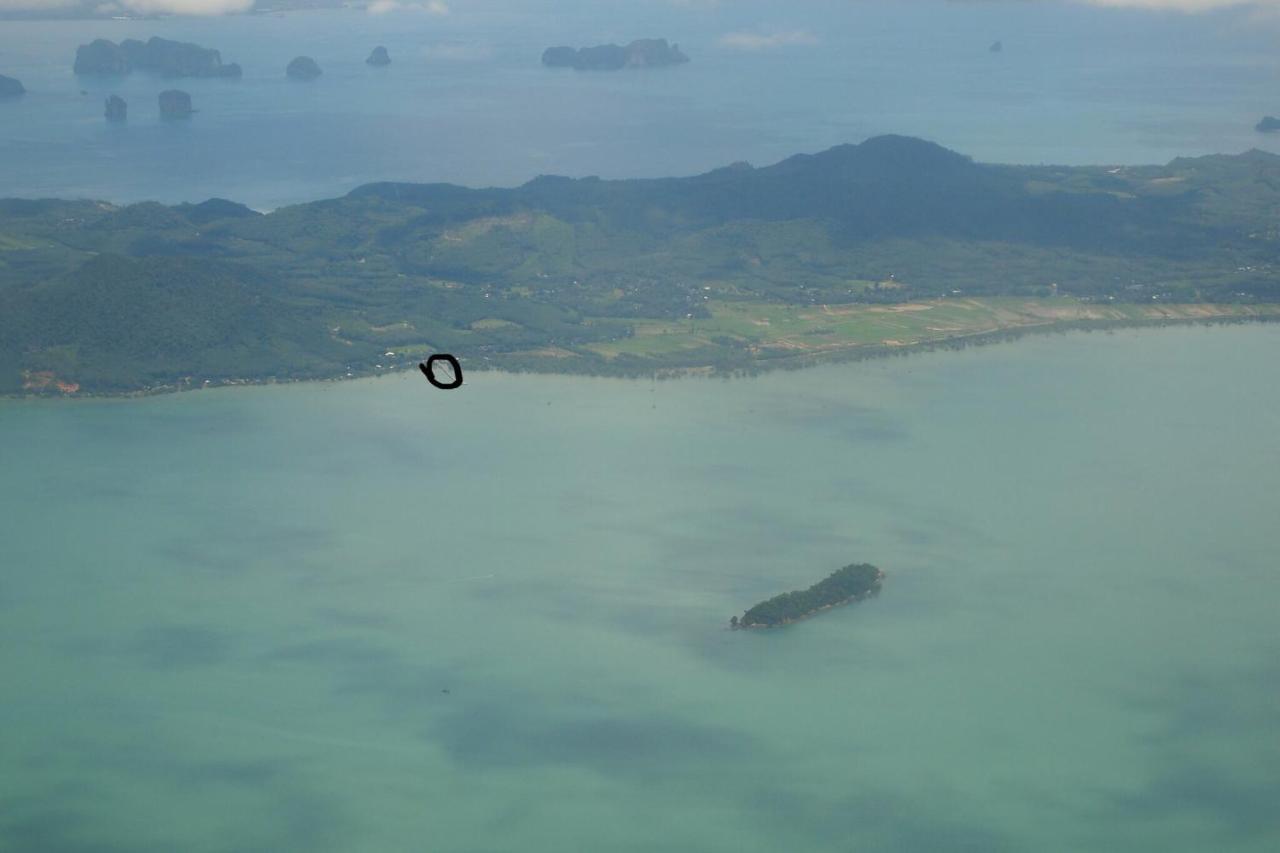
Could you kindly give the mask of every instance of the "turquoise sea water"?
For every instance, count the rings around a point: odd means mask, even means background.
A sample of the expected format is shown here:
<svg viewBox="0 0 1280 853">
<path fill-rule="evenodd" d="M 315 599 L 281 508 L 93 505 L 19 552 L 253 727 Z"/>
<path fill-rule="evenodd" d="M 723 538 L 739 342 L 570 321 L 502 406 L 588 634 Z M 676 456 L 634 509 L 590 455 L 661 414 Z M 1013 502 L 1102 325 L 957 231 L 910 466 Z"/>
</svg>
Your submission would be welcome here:
<svg viewBox="0 0 1280 853">
<path fill-rule="evenodd" d="M 1280 327 L 1084 333 L 741 380 L 622 381 L 471 373 L 459 392 L 436 391 L 411 374 L 338 384 L 216 390 L 130 401 L 0 401 L 0 848 L 8 850 L 448 850 L 1273 851 L 1280 840 L 1280 746 L 1277 528 Z M 889 573 L 881 597 L 778 632 L 727 632 L 726 619 L 756 601 L 862 559 Z"/>
<path fill-rule="evenodd" d="M 1177 156 L 1240 152 L 1254 146 L 1280 152 L 1280 137 L 1252 130 L 1263 114 L 1280 114 L 1280 18 L 1256 19 L 1241 11 L 1204 15 L 1161 14 L 1064 3 L 963 3 L 928 0 L 693 3 L 560 1 L 518 3 L 456 2 L 447 17 L 405 11 L 379 16 L 357 10 L 204 19 L 44 22 L 0 21 L 0 72 L 23 79 L 29 95 L 0 104 L 0 196 L 94 197 L 112 201 L 234 199 L 262 208 L 338 195 L 362 183 L 383 180 L 445 181 L 482 186 L 519 184 L 541 173 L 639 177 L 691 174 L 746 159 L 758 165 L 887 132 L 922 136 L 986 161 L 1025 163 L 1163 163 Z M 138 74 L 119 80 L 77 78 L 70 72 L 76 46 L 92 39 L 154 36 L 198 41 L 245 67 L 243 80 L 166 80 Z M 679 42 L 694 61 L 679 68 L 585 75 L 541 68 L 539 56 L 547 45 L 622 41 L 661 35 Z M 155 95 L 175 84 L 191 92 L 199 113 L 188 122 L 161 123 Z M 727 34 L 786 35 L 799 43 L 770 50 L 738 51 L 721 42 Z M 325 74 L 312 84 L 286 81 L 282 69 L 299 53 L 316 57 Z M 128 125 L 112 127 L 103 120 L 103 100 L 114 91 L 129 101 Z M 363 61 L 379 42 L 391 49 L 393 65 L 375 70 Z M 986 48 L 998 38 L 1005 48 L 997 55 Z"/>
</svg>

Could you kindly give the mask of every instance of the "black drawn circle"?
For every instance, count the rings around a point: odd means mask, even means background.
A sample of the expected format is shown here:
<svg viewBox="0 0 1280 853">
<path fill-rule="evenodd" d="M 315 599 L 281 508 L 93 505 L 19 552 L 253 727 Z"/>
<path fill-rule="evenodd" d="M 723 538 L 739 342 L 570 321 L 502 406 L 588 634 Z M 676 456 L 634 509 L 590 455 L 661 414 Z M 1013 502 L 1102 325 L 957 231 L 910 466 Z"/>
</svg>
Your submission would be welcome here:
<svg viewBox="0 0 1280 853">
<path fill-rule="evenodd" d="M 425 363 L 420 363 L 419 367 L 430 383 L 437 388 L 448 390 L 457 388 L 463 384 L 463 376 L 460 364 L 454 356 L 447 354 L 432 354 Z M 444 361 L 453 369 L 453 380 L 445 383 L 438 381 L 434 373 L 433 363 L 439 360 Z"/>
</svg>

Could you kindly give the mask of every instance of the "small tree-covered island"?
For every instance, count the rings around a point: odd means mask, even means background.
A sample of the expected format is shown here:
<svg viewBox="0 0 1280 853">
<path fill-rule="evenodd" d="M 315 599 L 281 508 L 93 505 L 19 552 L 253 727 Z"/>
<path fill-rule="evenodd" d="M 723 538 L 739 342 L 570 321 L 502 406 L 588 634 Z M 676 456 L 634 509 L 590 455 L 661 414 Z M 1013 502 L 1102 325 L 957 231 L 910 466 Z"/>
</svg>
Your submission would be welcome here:
<svg viewBox="0 0 1280 853">
<path fill-rule="evenodd" d="M 771 628 L 793 623 L 834 607 L 865 598 L 879 592 L 884 572 L 872 564 L 848 564 L 806 590 L 791 591 L 771 598 L 748 609 L 741 618 L 735 616 L 730 619 L 730 628 Z"/>
</svg>

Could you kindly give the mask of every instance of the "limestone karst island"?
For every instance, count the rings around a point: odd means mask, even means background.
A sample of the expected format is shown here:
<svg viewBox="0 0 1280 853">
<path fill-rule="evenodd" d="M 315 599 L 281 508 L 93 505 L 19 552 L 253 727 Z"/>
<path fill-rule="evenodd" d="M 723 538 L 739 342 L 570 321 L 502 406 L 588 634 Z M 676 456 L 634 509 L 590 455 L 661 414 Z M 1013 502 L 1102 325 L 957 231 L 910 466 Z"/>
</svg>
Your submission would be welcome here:
<svg viewBox="0 0 1280 853">
<path fill-rule="evenodd" d="M 134 71 L 144 71 L 171 77 L 214 77 L 237 78 L 242 77 L 242 67 L 236 63 L 223 64 L 220 51 L 194 44 L 153 37 L 145 43 L 136 39 L 126 39 L 118 44 L 106 39 L 97 39 L 78 48 L 73 68 L 74 74 L 94 76 L 116 76 L 128 74 Z"/>
<path fill-rule="evenodd" d="M 578 70 L 618 70 L 630 67 L 656 67 L 683 64 L 689 62 L 689 57 L 682 52 L 677 44 L 669 44 L 666 39 L 639 39 L 625 46 L 615 44 L 607 44 L 575 49 L 566 45 L 547 48 L 542 57 L 542 64 L 548 67 L 566 67 Z"/>
</svg>

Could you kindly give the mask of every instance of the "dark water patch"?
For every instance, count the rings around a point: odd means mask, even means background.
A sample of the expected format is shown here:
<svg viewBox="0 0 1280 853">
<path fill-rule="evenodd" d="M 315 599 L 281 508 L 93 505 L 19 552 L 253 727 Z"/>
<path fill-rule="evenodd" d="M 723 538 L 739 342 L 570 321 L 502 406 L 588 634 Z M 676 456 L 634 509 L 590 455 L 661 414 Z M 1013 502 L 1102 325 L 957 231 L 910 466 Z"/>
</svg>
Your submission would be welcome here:
<svg viewBox="0 0 1280 853">
<path fill-rule="evenodd" d="M 197 762 L 176 766 L 174 776 L 184 784 L 201 786 L 206 785 L 225 785 L 240 789 L 248 787 L 263 787 L 280 779 L 287 773 L 289 766 L 286 762 L 268 759 L 255 759 L 242 761 L 228 760 Z"/>
<path fill-rule="evenodd" d="M 952 808 L 941 807 L 937 796 L 932 795 L 910 798 L 887 792 L 874 792 L 822 802 L 802 796 L 789 789 L 772 787 L 756 791 L 745 800 L 742 811 L 766 833 L 778 835 L 778 844 L 790 849 L 836 849 L 944 853 L 990 853 L 1018 849 L 1003 835 L 986 823 L 954 817 Z M 808 839 L 807 843 L 797 844 L 798 839 Z"/>
<path fill-rule="evenodd" d="M 1118 692 L 1111 699 L 1152 718 L 1153 723 L 1136 741 L 1147 750 L 1148 763 L 1153 769 L 1144 785 L 1134 791 L 1098 790 L 1098 804 L 1090 821 L 1123 821 L 1175 822 L 1192 814 L 1213 824 L 1215 835 L 1246 841 L 1280 836 L 1280 780 L 1274 769 L 1280 761 L 1280 746 L 1273 735 L 1280 729 L 1280 711 L 1270 699 L 1280 684 L 1280 649 L 1272 649 L 1270 655 L 1260 655 L 1261 663 L 1212 672 L 1184 667 L 1160 684 L 1145 680 L 1142 687 Z M 1205 750 L 1224 743 L 1254 743 L 1249 759 L 1232 761 L 1230 771 L 1204 758 Z"/>
<path fill-rule="evenodd" d="M 936 541 L 961 546 L 968 550 L 1001 544 L 986 526 L 974 522 L 967 514 L 963 501 L 953 499 L 945 504 L 923 502 L 920 495 L 907 496 L 895 490 L 873 485 L 862 480 L 837 474 L 830 479 L 816 484 L 814 500 L 859 504 L 896 519 L 889 532 L 916 531 L 934 537 Z"/>
<path fill-rule="evenodd" d="M 212 405 L 210 399 L 189 395 L 145 400 L 96 402 L 84 407 L 79 417 L 69 419 L 65 426 L 66 432 L 58 438 L 71 441 L 73 446 L 110 446 L 119 459 L 142 455 L 154 458 L 155 448 L 164 446 L 175 462 L 183 459 L 189 449 L 185 444 L 168 441 L 156 441 L 157 437 L 182 436 L 197 439 L 218 439 L 260 432 L 264 424 L 262 410 L 247 406 Z"/>
<path fill-rule="evenodd" d="M 375 420 L 352 420 L 342 419 L 333 424 L 327 436 L 332 448 L 315 456 L 311 463 L 315 470 L 334 480 L 375 478 L 380 481 L 388 476 L 400 479 L 412 479 L 427 475 L 439 477 L 461 470 L 474 471 L 492 467 L 500 468 L 511 449 L 498 446 L 469 445 L 450 432 L 436 429 L 428 422 L 407 428 L 403 425 Z"/>
<path fill-rule="evenodd" d="M 150 718 L 135 718 L 128 721 L 133 736 L 119 742 L 81 737 L 48 750 L 46 766 L 62 765 L 69 775 L 90 775 L 96 778 L 103 774 L 130 779 L 141 783 L 169 787 L 176 786 L 181 790 L 210 786 L 226 786 L 240 790 L 254 788 L 266 791 L 273 786 L 290 783 L 294 769 L 292 760 L 269 757 L 240 758 L 234 757 L 205 758 L 179 754 L 168 745 L 154 739 L 152 732 L 159 718 L 158 714 Z M 96 787 L 61 783 L 55 792 L 58 799 L 76 802 L 99 798 L 104 791 Z"/>
<path fill-rule="evenodd" d="M 111 790 L 135 788 L 171 792 L 169 807 L 180 813 L 187 809 L 206 811 L 213 797 L 250 795 L 254 806 L 234 814 L 222 814 L 219 849 L 248 851 L 309 850 L 346 850 L 352 846 L 351 824 L 341 800 L 314 793 L 292 759 L 264 758 L 195 758 L 180 755 L 170 748 L 141 735 L 122 744 L 82 738 L 60 750 L 70 759 L 64 774 L 112 780 L 109 788 L 64 783 L 32 792 L 21 798 L 7 798 L 0 816 L 0 850 L 82 853 L 115 853 L 119 851 L 171 851 L 191 848 L 191 843 L 144 844 L 128 823 L 117 824 L 88 809 L 89 804 L 100 804 Z"/>
<path fill-rule="evenodd" d="M 1110 698 L 1152 718 L 1155 724 L 1141 737 L 1148 745 L 1163 751 L 1209 738 L 1240 738 L 1257 735 L 1261 742 L 1268 742 L 1268 735 L 1280 730 L 1280 707 L 1259 698 L 1273 696 L 1280 688 L 1280 648 L 1272 648 L 1258 663 L 1238 667 L 1230 671 L 1209 671 L 1187 668 L 1174 672 L 1161 683 L 1146 679 L 1141 685 L 1118 691 Z"/>
<path fill-rule="evenodd" d="M 702 482 L 726 485 L 743 485 L 762 481 L 767 477 L 758 467 L 747 463 L 740 464 L 720 462 L 694 462 L 690 468 L 691 478 L 698 482 Z"/>
<path fill-rule="evenodd" d="M 385 614 L 341 608 L 331 607 L 327 608 L 319 608 L 314 611 L 316 616 L 323 621 L 336 626 L 347 628 L 385 628 L 391 624 L 390 618 Z"/>
<path fill-rule="evenodd" d="M 262 656 L 265 660 L 313 664 L 340 670 L 353 669 L 365 671 L 392 670 L 400 665 L 400 657 L 389 648 L 370 644 L 360 640 L 324 639 L 278 646 Z"/>
<path fill-rule="evenodd" d="M 703 512 L 694 512 L 688 516 L 698 527 L 705 526 L 715 529 L 722 538 L 736 536 L 740 540 L 743 529 L 753 531 L 754 539 L 769 543 L 778 542 L 784 546 L 797 541 L 822 544 L 827 543 L 847 543 L 849 537 L 843 533 L 833 532 L 829 523 L 824 521 L 812 521 L 794 511 L 802 508 L 790 508 L 792 512 L 780 511 L 776 503 L 762 499 L 759 504 L 715 507 Z"/>
<path fill-rule="evenodd" d="M 906 441 L 910 435 L 909 431 L 901 421 L 882 416 L 866 417 L 854 422 L 834 424 L 829 427 L 830 431 L 850 443 L 858 444 L 869 443 L 885 443 Z"/>
<path fill-rule="evenodd" d="M 817 400 L 801 398 L 790 403 L 781 418 L 788 426 L 831 436 L 850 444 L 877 444 L 903 442 L 911 436 L 905 420 L 882 409 L 840 400 Z"/>
<path fill-rule="evenodd" d="M 246 571 L 250 566 L 265 565 L 296 567 L 332 545 L 335 537 L 331 530 L 313 525 L 269 521 L 256 514 L 246 512 L 220 513 L 220 523 L 203 523 L 196 533 L 174 537 L 155 546 L 154 552 L 164 565 L 218 575 L 230 575 Z"/>
<path fill-rule="evenodd" d="M 1135 793 L 1108 793 L 1099 817 L 1104 821 L 1119 823 L 1141 820 L 1175 823 L 1189 815 L 1196 815 L 1213 822 L 1217 837 L 1244 840 L 1280 837 L 1280 779 L 1275 778 L 1273 770 L 1264 777 L 1253 781 L 1242 779 L 1238 773 L 1225 771 L 1198 761 L 1193 760 L 1167 767 L 1152 776 L 1145 786 Z"/>
<path fill-rule="evenodd" d="M 441 746 L 459 764 L 466 767 L 525 768 L 544 766 L 575 766 L 610 776 L 659 777 L 705 766 L 706 762 L 759 761 L 759 746 L 752 738 L 728 728 L 687 721 L 667 714 L 637 715 L 615 710 L 606 715 L 584 715 L 567 703 L 547 704 L 536 700 L 524 699 L 501 704 L 494 702 L 469 702 L 438 720 L 429 731 L 429 740 Z"/>
<path fill-rule="evenodd" d="M 446 666 L 414 665 L 405 662 L 377 667 L 351 668 L 341 671 L 334 692 L 338 696 L 360 695 L 376 697 L 382 701 L 388 717 L 395 719 L 419 719 L 426 714 L 448 706 L 453 700 L 453 695 L 465 691 L 467 682 L 457 669 Z"/>
<path fill-rule="evenodd" d="M 498 610 L 516 606 L 522 614 L 535 616 L 541 621 L 559 626 L 588 626 L 658 640 L 682 640 L 692 633 L 696 634 L 718 625 L 719 617 L 707 618 L 704 611 L 680 600 L 690 583 L 704 586 L 708 575 L 690 569 L 678 571 L 655 570 L 646 583 L 628 577 L 625 584 L 610 582 L 607 574 L 597 583 L 579 579 L 548 578 L 544 581 L 525 578 L 502 578 L 501 583 L 475 584 L 467 587 L 464 593 L 469 599 Z"/>
<path fill-rule="evenodd" d="M 233 646 L 231 635 L 227 632 L 203 626 L 187 625 L 148 626 L 138 631 L 128 650 L 140 658 L 147 666 L 159 669 L 171 669 L 209 666 L 223 664 L 230 659 Z"/>
<path fill-rule="evenodd" d="M 349 815 L 342 799 L 319 794 L 300 785 L 273 792 L 266 802 L 267 813 L 261 823 L 255 825 L 262 828 L 257 837 L 246 838 L 232 848 L 250 853 L 275 853 L 282 851 L 346 851 L 357 848 L 361 840 L 357 825 Z"/>
<path fill-rule="evenodd" d="M 454 663 L 411 660 L 390 648 L 360 640 L 318 640 L 278 647 L 263 657 L 275 663 L 314 666 L 328 673 L 333 683 L 332 692 L 337 699 L 345 700 L 354 697 L 368 697 L 380 703 L 387 718 L 395 721 L 406 720 L 420 721 L 425 715 L 446 707 L 454 701 L 453 694 L 467 690 L 470 683 L 465 673 Z"/>
<path fill-rule="evenodd" d="M 0 818 L 0 849 L 36 853 L 127 853 L 171 850 L 175 848 L 163 845 L 141 845 L 137 843 L 114 843 L 101 840 L 101 829 L 86 812 L 60 807 L 54 807 L 31 811 L 18 810 Z"/>
<path fill-rule="evenodd" d="M 144 495 L 142 490 L 138 488 L 118 482 L 105 482 L 90 480 L 86 482 L 82 476 L 78 478 L 73 476 L 66 478 L 66 485 L 61 493 L 74 498 L 77 494 L 82 498 L 94 501 L 112 502 L 125 501 L 135 501 Z"/>
<path fill-rule="evenodd" d="M 229 575 L 241 572 L 248 568 L 248 561 L 240 554 L 225 550 L 227 546 L 218 544 L 218 540 L 204 540 L 197 536 L 192 536 L 168 542 L 158 546 L 155 550 L 156 555 L 166 564 L 182 570 L 193 570 L 216 575 Z"/>
<path fill-rule="evenodd" d="M 773 506 L 763 494 L 759 501 L 744 505 L 727 501 L 719 506 L 712 505 L 669 513 L 656 523 L 614 522 L 598 525 L 600 529 L 621 532 L 649 541 L 659 550 L 656 565 L 673 572 L 703 572 L 710 567 L 743 558 L 754 561 L 775 560 L 794 565 L 797 547 L 824 549 L 833 554 L 844 555 L 857 544 L 857 539 L 839 525 L 807 517 L 794 508 Z"/>
<path fill-rule="evenodd" d="M 92 830 L 94 822 L 88 807 L 95 797 L 101 797 L 104 791 L 81 781 L 64 781 L 6 795 L 0 808 L 0 851 L 68 851 L 72 853 L 103 853 L 125 849 L 101 841 Z M 48 761 L 37 766 L 25 759 L 20 765 L 29 770 L 42 770 Z"/>
<path fill-rule="evenodd" d="M 335 698 L 370 697 L 381 702 L 388 717 L 392 719 L 417 719 L 451 701 L 449 691 L 466 686 L 466 677 L 456 665 L 442 661 L 410 659 L 394 647 L 356 637 L 346 638 L 320 637 L 276 646 L 261 654 L 260 660 L 274 666 L 299 666 L 312 667 L 328 674 Z"/>
<path fill-rule="evenodd" d="M 555 499 L 560 510 L 573 518 L 580 513 L 595 513 L 605 508 L 617 510 L 622 516 L 631 508 L 631 504 L 623 498 L 600 489 L 586 490 L 573 488 L 559 491 Z"/>
<path fill-rule="evenodd" d="M 449 457 L 443 450 L 434 452 L 426 436 L 408 436 L 401 432 L 361 429 L 340 431 L 334 441 L 344 441 L 344 452 L 320 460 L 321 470 L 327 473 L 346 475 L 356 472 L 366 472 L 371 464 L 390 469 L 406 468 L 413 472 L 438 471 L 443 467 L 449 467 Z"/>
</svg>

